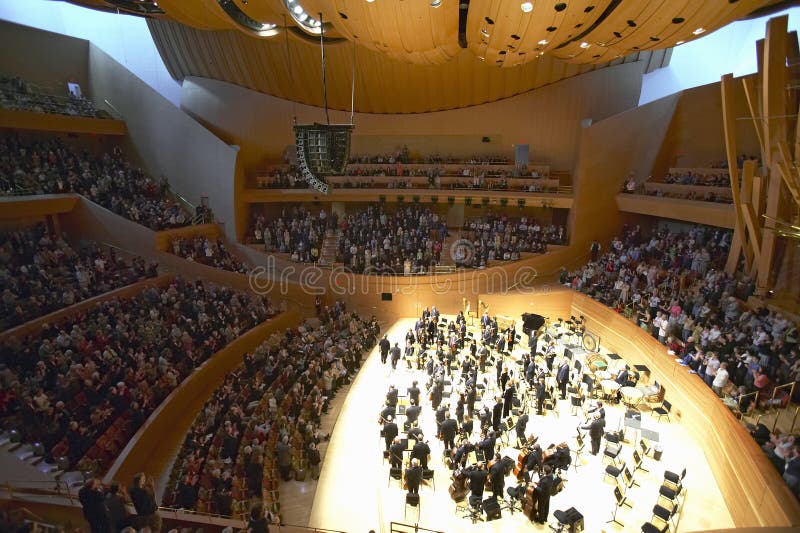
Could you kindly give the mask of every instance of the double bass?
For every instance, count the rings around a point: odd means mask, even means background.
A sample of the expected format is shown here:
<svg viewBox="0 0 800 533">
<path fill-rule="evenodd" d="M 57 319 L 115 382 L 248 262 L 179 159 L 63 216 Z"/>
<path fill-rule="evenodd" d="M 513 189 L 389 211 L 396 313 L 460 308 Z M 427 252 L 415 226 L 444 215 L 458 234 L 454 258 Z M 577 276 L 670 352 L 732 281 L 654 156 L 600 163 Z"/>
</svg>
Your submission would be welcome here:
<svg viewBox="0 0 800 533">
<path fill-rule="evenodd" d="M 527 485 L 523 500 L 523 511 L 530 521 L 534 520 L 537 508 L 537 498 L 535 492 L 537 484 L 532 482 Z"/>
<path fill-rule="evenodd" d="M 470 491 L 467 478 L 464 474 L 464 469 L 459 469 L 454 472 L 452 477 L 453 481 L 448 489 L 448 491 L 453 501 L 458 502 L 463 500 Z"/>
</svg>

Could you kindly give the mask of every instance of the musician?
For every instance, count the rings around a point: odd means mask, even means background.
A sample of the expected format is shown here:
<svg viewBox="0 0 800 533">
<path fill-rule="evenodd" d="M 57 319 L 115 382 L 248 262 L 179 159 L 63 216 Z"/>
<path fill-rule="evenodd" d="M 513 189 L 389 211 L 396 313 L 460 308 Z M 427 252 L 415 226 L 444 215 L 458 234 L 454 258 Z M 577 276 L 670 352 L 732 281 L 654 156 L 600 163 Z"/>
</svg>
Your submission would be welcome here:
<svg viewBox="0 0 800 533">
<path fill-rule="evenodd" d="M 409 438 L 414 440 L 418 442 L 418 441 L 423 440 L 424 436 L 422 429 L 418 427 L 413 427 L 406 433 Z"/>
<path fill-rule="evenodd" d="M 529 336 L 528 347 L 532 356 L 536 354 L 537 350 L 538 339 L 538 335 L 534 332 L 530 332 L 532 333 Z"/>
<path fill-rule="evenodd" d="M 556 355 L 556 349 L 555 342 L 551 341 L 546 349 L 545 356 L 545 360 L 548 368 L 548 372 L 551 372 L 553 369 L 553 365 Z"/>
<path fill-rule="evenodd" d="M 431 357 L 427 359 L 426 366 L 426 373 L 430 376 L 432 376 L 434 372 L 434 359 Z M 422 351 L 420 355 L 421 357 L 422 355 Z"/>
<path fill-rule="evenodd" d="M 417 422 L 421 409 L 421 407 L 416 404 L 415 400 L 411 399 L 409 407 L 405 410 L 406 421 L 413 426 L 415 422 Z"/>
<path fill-rule="evenodd" d="M 496 346 L 496 350 L 501 353 L 505 352 L 506 350 L 506 338 L 502 335 L 497 337 Z"/>
<path fill-rule="evenodd" d="M 513 325 L 508 329 L 507 344 L 509 353 L 513 352 L 514 345 L 516 340 L 516 334 L 515 325 L 511 324 Z"/>
<path fill-rule="evenodd" d="M 505 486 L 505 471 L 501 456 L 499 453 L 494 455 L 494 460 L 489 469 L 489 475 L 491 482 L 492 491 L 495 498 L 503 498 L 503 490 Z"/>
<path fill-rule="evenodd" d="M 386 395 L 386 403 L 393 408 L 395 408 L 398 402 L 398 392 L 394 385 L 390 385 L 389 390 Z"/>
<path fill-rule="evenodd" d="M 396 369 L 399 360 L 401 356 L 401 351 L 399 347 L 399 343 L 396 342 L 394 346 L 390 349 L 392 369 Z"/>
<path fill-rule="evenodd" d="M 405 338 L 406 340 L 406 345 L 413 345 L 415 342 L 415 337 L 413 329 L 409 329 L 407 333 Z"/>
<path fill-rule="evenodd" d="M 469 481 L 471 495 L 469 499 L 471 505 L 476 505 L 482 501 L 483 497 L 484 489 L 488 473 L 483 467 L 483 463 L 479 462 L 474 469 L 467 471 L 464 475 Z"/>
<path fill-rule="evenodd" d="M 390 466 L 393 468 L 401 468 L 402 466 L 403 455 L 405 448 L 403 445 L 402 439 L 398 436 L 393 439 L 392 445 L 389 447 L 390 461 Z"/>
<path fill-rule="evenodd" d="M 535 444 L 531 449 L 526 458 L 526 468 L 528 472 L 541 472 L 543 464 L 543 453 L 540 444 Z M 528 477 L 526 475 L 526 481 L 528 481 Z"/>
<path fill-rule="evenodd" d="M 410 399 L 414 401 L 416 405 L 420 405 L 420 390 L 418 386 L 418 382 L 419 381 L 415 380 L 412 382 L 412 386 L 407 389 L 408 395 Z"/>
<path fill-rule="evenodd" d="M 481 373 L 485 372 L 486 366 L 488 362 L 489 356 L 489 350 L 486 345 L 482 345 L 478 351 L 479 363 L 479 370 Z M 474 340 L 473 343 L 474 346 Z"/>
<path fill-rule="evenodd" d="M 437 434 L 439 434 L 441 430 L 441 425 L 444 421 L 446 417 L 446 413 L 448 413 L 448 407 L 447 403 L 442 403 L 439 407 L 435 412 L 435 418 L 437 426 Z"/>
<path fill-rule="evenodd" d="M 526 440 L 525 432 L 529 419 L 529 414 L 523 413 L 517 420 L 515 428 L 516 430 L 517 438 L 523 442 L 527 441 Z"/>
<path fill-rule="evenodd" d="M 407 364 L 407 368 L 410 369 L 412 368 L 411 363 L 412 358 L 413 360 L 414 354 L 414 346 L 408 343 L 405 347 L 404 354 L 403 356 Z"/>
<path fill-rule="evenodd" d="M 543 404 L 545 400 L 547 391 L 545 385 L 545 380 L 543 376 L 541 376 L 538 381 L 535 387 L 537 400 L 537 414 L 540 415 L 543 413 Z"/>
<path fill-rule="evenodd" d="M 445 449 L 452 449 L 455 445 L 455 438 L 458 431 L 458 424 L 456 420 L 450 417 L 449 410 L 445 414 L 445 419 L 442 423 L 440 429 L 440 437 L 444 444 Z"/>
<path fill-rule="evenodd" d="M 482 410 L 480 411 L 479 415 L 481 430 L 484 431 L 492 426 L 492 413 L 488 407 L 484 406 Z"/>
<path fill-rule="evenodd" d="M 398 428 L 397 424 L 393 420 L 393 416 L 389 415 L 385 420 L 384 427 L 384 438 L 387 451 L 390 447 L 393 441 L 399 434 Z"/>
<path fill-rule="evenodd" d="M 629 379 L 630 373 L 629 374 L 630 367 L 626 364 L 624 368 L 618 375 L 615 380 L 618 384 L 622 387 L 626 386 Z"/>
<path fill-rule="evenodd" d="M 428 470 L 428 461 L 430 457 L 431 450 L 428 441 L 421 434 L 421 437 L 413 447 L 411 453 L 411 458 L 418 460 L 424 470 Z"/>
<path fill-rule="evenodd" d="M 599 412 L 595 412 L 592 416 L 592 422 L 581 427 L 581 429 L 588 429 L 591 440 L 592 455 L 596 455 L 599 452 L 601 440 L 603 435 L 605 424 L 605 420 L 601 417 Z"/>
<path fill-rule="evenodd" d="M 390 343 L 387 335 L 383 335 L 385 336 L 379 341 L 379 348 L 381 360 L 381 363 L 386 364 L 387 358 L 390 348 Z"/>
<path fill-rule="evenodd" d="M 436 380 L 436 381 L 430 393 L 430 398 L 433 409 L 438 409 L 442 401 L 443 391 L 444 385 L 442 380 Z"/>
<path fill-rule="evenodd" d="M 512 409 L 513 405 L 513 401 L 516 391 L 516 385 L 514 380 L 511 380 L 505 388 L 503 396 L 503 410 L 502 417 L 505 418 L 508 416 Z"/>
<path fill-rule="evenodd" d="M 481 435 L 482 439 L 478 442 L 477 447 L 483 451 L 485 457 L 490 457 L 494 456 L 495 447 L 496 443 L 495 432 L 490 430 L 486 433 Z"/>
<path fill-rule="evenodd" d="M 461 467 L 465 461 L 468 454 L 474 450 L 475 450 L 475 446 L 469 442 L 468 438 L 462 438 L 459 445 L 456 449 L 453 455 L 453 464 L 454 468 Z"/>
<path fill-rule="evenodd" d="M 387 403 L 381 411 L 379 419 L 379 423 L 384 424 L 388 417 L 392 417 L 395 413 L 395 408 Z"/>
<path fill-rule="evenodd" d="M 422 480 L 422 468 L 420 467 L 420 463 L 418 459 L 415 458 L 411 460 L 410 467 L 405 470 L 405 481 L 409 493 L 418 494 L 420 484 Z"/>
<path fill-rule="evenodd" d="M 461 422 L 461 433 L 468 437 L 472 434 L 474 427 L 474 422 L 472 416 L 466 416 Z"/>
<path fill-rule="evenodd" d="M 535 358 L 531 357 L 529 361 L 525 366 L 525 378 L 528 383 L 533 383 L 534 381 L 536 370 Z"/>
<path fill-rule="evenodd" d="M 559 389 L 561 393 L 561 400 L 566 399 L 566 392 L 567 386 L 569 382 L 569 363 L 565 358 L 562 362 L 558 369 L 556 380 L 558 384 Z"/>
<path fill-rule="evenodd" d="M 550 466 L 546 464 L 543 468 L 544 475 L 540 478 L 538 483 L 534 492 L 537 502 L 535 517 L 531 515 L 531 520 L 539 524 L 545 524 L 549 515 L 549 503 L 554 481 L 551 474 L 552 470 Z"/>
<path fill-rule="evenodd" d="M 588 412 L 589 413 L 598 413 L 600 417 L 600 418 L 605 419 L 605 410 L 602 401 L 598 401 L 595 407 L 591 408 Z"/>
<path fill-rule="evenodd" d="M 496 397 L 496 402 L 493 407 L 492 416 L 492 427 L 495 431 L 499 431 L 501 422 L 502 421 L 503 403 L 501 397 Z"/>
<path fill-rule="evenodd" d="M 466 401 L 467 413 L 470 418 L 472 418 L 474 410 L 474 406 L 476 401 L 477 395 L 475 386 L 474 381 L 474 377 L 471 377 L 467 384 L 466 397 Z"/>
</svg>

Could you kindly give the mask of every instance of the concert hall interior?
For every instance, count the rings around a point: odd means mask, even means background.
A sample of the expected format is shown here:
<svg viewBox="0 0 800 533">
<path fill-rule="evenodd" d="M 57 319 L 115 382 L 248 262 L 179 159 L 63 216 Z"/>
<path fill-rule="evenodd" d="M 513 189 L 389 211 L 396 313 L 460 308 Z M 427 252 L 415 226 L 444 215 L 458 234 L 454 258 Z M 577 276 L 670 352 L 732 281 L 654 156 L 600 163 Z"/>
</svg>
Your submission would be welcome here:
<svg viewBox="0 0 800 533">
<path fill-rule="evenodd" d="M 0 533 L 267 533 L 655 532 L 798 531 L 800 519 L 800 11 L 795 0 L 90 0 L 0 0 L 0 263 Z"/>
</svg>

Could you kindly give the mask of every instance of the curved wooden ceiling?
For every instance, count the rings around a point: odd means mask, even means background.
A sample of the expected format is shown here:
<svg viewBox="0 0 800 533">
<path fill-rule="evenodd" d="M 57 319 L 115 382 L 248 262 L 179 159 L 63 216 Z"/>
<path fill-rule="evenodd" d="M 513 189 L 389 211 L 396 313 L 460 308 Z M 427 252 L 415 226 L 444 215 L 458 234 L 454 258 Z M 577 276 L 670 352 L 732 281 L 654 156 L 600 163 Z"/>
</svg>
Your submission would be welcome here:
<svg viewBox="0 0 800 533">
<path fill-rule="evenodd" d="M 350 85 L 354 51 L 356 59 L 356 109 L 363 112 L 422 112 L 468 106 L 512 96 L 586 71 L 623 61 L 646 59 L 658 64 L 669 60 L 669 48 L 697 38 L 764 7 L 782 4 L 781 0 L 509 0 L 157 0 L 165 15 L 149 17 L 151 32 L 171 74 L 178 80 L 188 76 L 203 76 L 227 81 L 283 98 L 316 105 L 322 104 L 318 38 L 291 19 L 289 9 L 298 9 L 325 22 L 326 60 L 330 108 L 350 108 Z M 80 4 L 108 5 L 124 0 L 71 0 Z M 277 27 L 267 32 L 254 32 L 251 27 L 261 25 Z"/>
</svg>

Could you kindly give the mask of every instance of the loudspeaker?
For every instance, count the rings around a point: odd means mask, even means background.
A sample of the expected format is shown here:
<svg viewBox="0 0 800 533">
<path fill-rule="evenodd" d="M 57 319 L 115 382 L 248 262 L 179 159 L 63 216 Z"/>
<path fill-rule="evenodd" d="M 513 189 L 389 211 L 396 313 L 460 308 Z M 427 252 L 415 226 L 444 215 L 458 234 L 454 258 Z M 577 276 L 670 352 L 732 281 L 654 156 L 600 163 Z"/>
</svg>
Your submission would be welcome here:
<svg viewBox="0 0 800 533">
<path fill-rule="evenodd" d="M 381 300 L 384 301 L 392 301 L 392 293 L 383 292 L 385 293 L 381 293 Z"/>
</svg>

